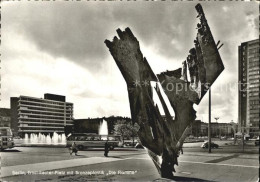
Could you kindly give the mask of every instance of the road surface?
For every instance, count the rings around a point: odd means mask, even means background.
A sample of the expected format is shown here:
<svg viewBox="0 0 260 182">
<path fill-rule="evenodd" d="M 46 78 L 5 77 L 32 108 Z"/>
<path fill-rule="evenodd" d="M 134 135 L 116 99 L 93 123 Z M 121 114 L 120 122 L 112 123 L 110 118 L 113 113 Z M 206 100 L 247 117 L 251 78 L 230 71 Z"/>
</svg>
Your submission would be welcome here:
<svg viewBox="0 0 260 182">
<path fill-rule="evenodd" d="M 94 180 L 105 181 L 109 180 L 126 181 L 154 181 L 161 178 L 148 155 L 145 149 L 123 149 L 119 148 L 109 152 L 109 158 L 104 157 L 104 152 L 100 149 L 96 150 L 80 151 L 78 156 L 74 155 L 70 156 L 67 148 L 25 147 L 18 147 L 1 153 L 1 176 L 4 181 L 79 181 Z M 259 147 L 251 146 L 247 148 L 248 152 L 244 153 L 240 153 L 240 148 L 236 146 L 223 146 L 218 149 L 213 149 L 211 154 L 197 146 L 198 144 L 184 147 L 184 154 L 179 156 L 179 166 L 176 166 L 175 181 L 231 181 L 256 182 L 258 178 L 258 168 L 259 170 L 258 154 L 251 151 L 257 151 Z"/>
</svg>

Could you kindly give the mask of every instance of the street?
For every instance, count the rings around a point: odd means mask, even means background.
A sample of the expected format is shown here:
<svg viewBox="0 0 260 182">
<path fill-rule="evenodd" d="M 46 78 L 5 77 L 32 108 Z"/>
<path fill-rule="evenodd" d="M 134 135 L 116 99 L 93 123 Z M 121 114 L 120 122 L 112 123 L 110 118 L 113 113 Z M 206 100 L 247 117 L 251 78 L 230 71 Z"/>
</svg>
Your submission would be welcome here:
<svg viewBox="0 0 260 182">
<path fill-rule="evenodd" d="M 17 147 L 1 152 L 1 176 L 3 181 L 79 181 L 94 180 L 105 181 L 109 180 L 126 181 L 153 181 L 157 179 L 161 179 L 156 168 L 147 153 L 145 149 L 119 148 L 109 152 L 109 157 L 104 157 L 103 149 L 95 149 L 83 151 L 79 151 L 78 156 L 74 155 L 70 156 L 67 148 L 61 147 L 56 148 L 44 147 Z M 245 148 L 246 153 L 242 153 L 239 146 L 231 146 L 223 144 L 219 149 L 213 149 L 211 154 L 205 149 L 200 148 L 201 143 L 184 144 L 184 154 L 180 155 L 179 160 L 179 166 L 175 166 L 176 171 L 174 181 L 250 181 L 255 182 L 258 178 L 258 171 L 259 167 L 258 156 L 258 147 L 252 145 Z"/>
</svg>

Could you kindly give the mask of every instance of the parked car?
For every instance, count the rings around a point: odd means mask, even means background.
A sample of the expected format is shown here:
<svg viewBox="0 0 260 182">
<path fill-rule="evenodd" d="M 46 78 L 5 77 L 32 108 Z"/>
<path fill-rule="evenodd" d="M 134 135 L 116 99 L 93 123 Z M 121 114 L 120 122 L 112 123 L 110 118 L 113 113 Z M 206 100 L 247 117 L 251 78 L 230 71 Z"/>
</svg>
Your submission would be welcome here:
<svg viewBox="0 0 260 182">
<path fill-rule="evenodd" d="M 208 141 L 204 142 L 201 146 L 201 148 L 208 148 Z M 218 148 L 219 146 L 219 145 L 213 142 L 211 142 L 211 148 Z"/>
<path fill-rule="evenodd" d="M 133 147 L 139 142 L 137 140 L 134 140 L 134 143 L 133 140 L 125 140 L 123 146 L 128 147 L 128 146 L 131 147 L 129 146 Z"/>
<path fill-rule="evenodd" d="M 223 136 L 219 139 L 222 140 L 226 140 L 228 138 L 225 136 Z"/>
<path fill-rule="evenodd" d="M 138 143 L 135 145 L 135 148 L 143 149 L 145 148 L 141 145 L 143 144 Z"/>
</svg>

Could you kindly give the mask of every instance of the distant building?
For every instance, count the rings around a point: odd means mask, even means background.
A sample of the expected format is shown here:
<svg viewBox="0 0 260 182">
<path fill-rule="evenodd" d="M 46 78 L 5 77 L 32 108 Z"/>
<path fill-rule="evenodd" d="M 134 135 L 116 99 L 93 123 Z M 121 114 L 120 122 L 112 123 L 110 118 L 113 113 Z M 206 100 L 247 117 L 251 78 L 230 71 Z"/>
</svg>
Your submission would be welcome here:
<svg viewBox="0 0 260 182">
<path fill-rule="evenodd" d="M 201 122 L 202 124 L 201 120 L 195 120 L 191 126 L 191 134 L 196 137 L 202 136 L 201 129 Z"/>
<path fill-rule="evenodd" d="M 11 125 L 11 110 L 8 108 L 0 108 L 0 127 L 10 127 Z"/>
<path fill-rule="evenodd" d="M 11 127 L 13 131 L 16 135 L 18 134 L 22 136 L 26 133 L 30 134 L 31 133 L 35 133 L 52 134 L 55 132 L 60 133 L 64 133 L 64 127 L 66 126 L 73 125 L 73 103 L 66 102 L 66 98 L 65 96 L 50 94 L 44 94 L 44 99 L 27 96 L 13 97 L 10 98 L 11 108 Z"/>
<path fill-rule="evenodd" d="M 222 123 L 212 122 L 211 125 L 211 133 L 213 137 L 218 137 L 225 136 L 234 137 L 235 131 L 233 128 L 234 128 L 232 123 Z"/>
<path fill-rule="evenodd" d="M 259 39 L 254 40 L 242 43 L 239 47 L 239 71 L 238 75 L 240 88 L 238 92 L 239 98 L 239 106 L 238 110 L 239 116 L 238 115 L 240 128 L 245 128 L 245 132 L 251 136 L 258 135 L 260 134 L 259 129 L 259 117 L 260 113 L 259 90 L 260 85 L 259 84 L 260 74 L 259 69 L 260 71 L 259 60 Z"/>
<path fill-rule="evenodd" d="M 211 125 L 211 136 L 214 137 L 219 137 L 223 136 L 230 137 L 234 137 L 234 135 L 237 131 L 237 123 L 232 122 L 228 123 L 224 123 L 212 122 Z M 208 123 L 201 122 L 200 125 L 200 136 L 208 136 Z"/>
<path fill-rule="evenodd" d="M 201 136 L 208 136 L 208 123 L 201 122 L 201 126 L 200 130 Z"/>
</svg>

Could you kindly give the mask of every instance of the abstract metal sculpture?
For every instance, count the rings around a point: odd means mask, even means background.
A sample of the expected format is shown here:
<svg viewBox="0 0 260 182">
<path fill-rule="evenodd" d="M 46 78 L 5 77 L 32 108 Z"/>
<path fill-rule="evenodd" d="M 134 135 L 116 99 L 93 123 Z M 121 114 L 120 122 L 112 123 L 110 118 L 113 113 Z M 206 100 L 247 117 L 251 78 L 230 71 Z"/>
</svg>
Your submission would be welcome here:
<svg viewBox="0 0 260 182">
<path fill-rule="evenodd" d="M 198 30 L 197 36 L 194 42 L 194 48 L 190 49 L 188 57 L 183 63 L 183 67 L 173 71 L 168 71 L 155 75 L 148 63 L 145 57 L 143 57 L 138 41 L 129 28 L 126 28 L 125 31 L 117 30 L 119 39 L 115 36 L 112 42 L 105 40 L 105 43 L 119 68 L 126 82 L 127 86 L 131 111 L 132 121 L 140 126 L 138 135 L 141 142 L 148 150 L 148 152 L 162 177 L 173 179 L 173 172 L 175 172 L 174 165 L 178 165 L 178 161 L 179 151 L 182 146 L 190 127 L 196 116 L 196 112 L 193 108 L 194 103 L 199 104 L 201 100 L 209 88 L 224 69 L 223 64 L 203 11 L 201 5 L 197 3 L 196 8 L 200 22 L 197 26 Z M 157 82 L 155 89 L 163 108 L 165 114 L 165 118 L 163 118 L 153 100 L 153 95 L 151 81 Z M 174 110 L 175 114 L 174 121 L 163 98 L 158 85 L 160 83 Z M 188 81 L 187 74 L 187 68 L 189 72 L 190 81 Z"/>
</svg>

